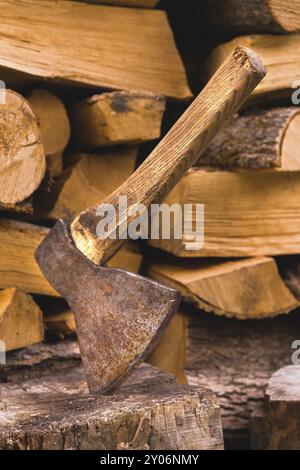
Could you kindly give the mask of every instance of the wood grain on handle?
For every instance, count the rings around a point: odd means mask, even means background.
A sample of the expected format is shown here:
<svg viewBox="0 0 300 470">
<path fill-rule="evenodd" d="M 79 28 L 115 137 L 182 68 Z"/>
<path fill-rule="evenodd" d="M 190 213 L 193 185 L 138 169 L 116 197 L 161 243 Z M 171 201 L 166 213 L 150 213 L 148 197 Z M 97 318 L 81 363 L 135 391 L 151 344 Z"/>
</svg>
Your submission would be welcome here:
<svg viewBox="0 0 300 470">
<path fill-rule="evenodd" d="M 119 196 L 127 196 L 128 206 L 142 204 L 148 206 L 153 203 L 159 203 L 191 166 L 195 163 L 219 130 L 225 125 L 265 75 L 265 69 L 259 57 L 251 50 L 244 47 L 238 47 L 231 54 L 211 79 L 203 90 L 143 163 L 117 190 L 102 203 L 113 204 L 117 209 L 119 201 Z M 97 264 L 104 264 L 117 250 L 124 240 L 112 239 L 108 236 L 104 239 L 98 239 L 96 233 L 96 227 L 101 218 L 96 215 L 96 208 L 91 208 L 84 211 L 75 218 L 71 225 L 71 230 L 74 241 L 78 249 L 93 262 Z M 128 224 L 137 216 L 133 215 L 131 220 L 128 216 Z M 120 216 L 117 228 L 123 222 Z"/>
</svg>

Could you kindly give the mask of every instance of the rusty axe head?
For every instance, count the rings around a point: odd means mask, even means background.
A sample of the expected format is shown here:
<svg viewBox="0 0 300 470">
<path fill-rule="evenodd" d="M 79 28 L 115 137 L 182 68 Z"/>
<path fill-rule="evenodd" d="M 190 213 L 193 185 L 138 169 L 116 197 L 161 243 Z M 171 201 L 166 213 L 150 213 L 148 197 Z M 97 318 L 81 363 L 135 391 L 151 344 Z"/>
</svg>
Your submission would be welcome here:
<svg viewBox="0 0 300 470">
<path fill-rule="evenodd" d="M 160 338 L 162 332 L 177 309 L 180 299 L 179 293 L 144 277 L 121 270 L 98 266 L 91 262 L 75 247 L 70 235 L 68 222 L 59 220 L 38 248 L 35 255 L 38 263 L 46 277 L 53 286 L 68 302 L 75 314 L 78 337 L 88 385 L 91 392 L 105 393 L 110 391 L 122 381 L 132 369 L 144 360 Z"/>
</svg>

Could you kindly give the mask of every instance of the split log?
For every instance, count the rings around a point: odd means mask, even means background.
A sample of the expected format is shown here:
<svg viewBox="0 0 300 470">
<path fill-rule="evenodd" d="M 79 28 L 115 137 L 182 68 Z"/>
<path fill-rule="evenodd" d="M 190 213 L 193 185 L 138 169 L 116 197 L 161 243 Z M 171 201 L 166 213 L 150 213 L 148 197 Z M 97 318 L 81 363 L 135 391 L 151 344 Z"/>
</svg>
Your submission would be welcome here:
<svg viewBox="0 0 300 470">
<path fill-rule="evenodd" d="M 5 101 L 0 107 L 0 205 L 13 205 L 24 200 L 32 194 L 40 184 L 45 174 L 46 166 L 46 162 L 42 139 L 37 119 L 26 99 L 20 95 L 10 90 L 4 91 Z"/>
<path fill-rule="evenodd" d="M 47 161 L 47 168 L 51 176 L 56 177 L 63 171 L 63 153 L 70 139 L 70 125 L 68 116 L 63 102 L 54 94 L 44 89 L 36 89 L 28 96 L 28 100 L 39 120 Z"/>
<path fill-rule="evenodd" d="M 44 331 L 41 311 L 37 305 L 30 296 L 14 288 L 11 288 L 0 291 L 0 341 L 4 342 L 6 351 L 22 348 L 29 345 L 43 341 Z"/>
<path fill-rule="evenodd" d="M 31 224 L 10 220 L 0 219 L 0 288 L 17 287 L 27 292 L 47 295 L 52 296 L 59 296 L 56 290 L 51 287 L 41 272 L 34 258 L 34 253 L 37 248 L 49 231 L 49 229 Z M 141 261 L 141 255 L 125 245 L 124 249 L 120 250 L 113 259 L 109 261 L 108 265 L 114 267 L 117 263 L 118 267 L 126 269 L 133 272 L 140 267 Z"/>
<path fill-rule="evenodd" d="M 300 450 L 299 422 L 300 418 L 300 365 L 289 365 L 279 370 L 273 374 L 268 384 L 265 394 L 265 400 L 260 411 L 254 414 L 251 419 L 251 448 L 262 450 Z"/>
<path fill-rule="evenodd" d="M 172 319 L 169 326 L 164 333 L 163 336 L 147 360 L 148 363 L 165 371 L 175 375 L 179 383 L 186 383 L 186 379 L 184 370 L 186 362 L 186 351 L 187 329 L 187 318 L 182 312 L 178 312 Z"/>
<path fill-rule="evenodd" d="M 297 79 L 299 67 L 299 56 L 297 52 L 300 45 L 300 34 L 288 35 L 261 35 L 241 36 L 236 38 L 229 42 L 220 45 L 215 48 L 211 54 L 207 62 L 208 79 L 213 74 L 232 50 L 237 46 L 245 46 L 254 50 L 262 59 L 267 71 L 266 77 L 262 81 L 255 89 L 247 100 L 248 104 L 258 103 L 263 104 L 267 101 L 276 101 L 283 99 L 290 105 L 292 95 L 295 91 L 292 87 L 294 83 Z M 299 98 L 299 94 L 297 90 L 297 99 Z"/>
<path fill-rule="evenodd" d="M 271 170 L 253 172 L 249 171 L 232 172 L 228 171 L 213 171 L 209 169 L 191 168 L 167 197 L 164 202 L 170 205 L 175 203 L 184 204 L 204 204 L 205 212 L 204 235 L 204 244 L 203 248 L 193 250 L 187 249 L 186 243 L 191 241 L 191 237 L 186 237 L 183 232 L 182 239 L 170 239 L 150 240 L 151 245 L 165 250 L 178 256 L 189 257 L 240 257 L 273 255 L 296 254 L 300 252 L 300 193 L 299 172 L 282 172 Z M 186 211 L 184 217 L 188 223 L 195 222 L 194 211 Z"/>
<path fill-rule="evenodd" d="M 78 160 L 70 170 L 66 171 L 58 182 L 58 194 L 55 198 L 55 191 L 53 191 L 53 196 L 54 202 L 47 216 L 49 219 L 66 218 L 72 218 L 86 208 L 100 204 L 103 199 L 112 192 L 133 173 L 136 163 L 138 147 L 128 147 L 128 148 L 113 150 L 96 154 L 82 154 L 78 155 Z"/>
<path fill-rule="evenodd" d="M 243 321 L 210 315 L 198 311 L 190 316 L 188 331 L 189 346 L 187 358 L 186 376 L 190 385 L 200 386 L 204 384 L 209 386 L 216 394 L 220 402 L 225 444 L 226 448 L 248 448 L 250 444 L 249 433 L 250 415 L 260 409 L 264 399 L 264 390 L 272 374 L 281 367 L 291 364 L 292 344 L 300 327 L 300 319 L 298 311 L 285 316 L 268 319 Z"/>
<path fill-rule="evenodd" d="M 203 0 L 200 2 L 194 2 L 198 9 L 200 18 L 208 29 L 217 34 L 232 34 L 237 35 L 267 33 L 300 32 L 300 0 L 295 0 L 291 1 L 287 0 Z"/>
<path fill-rule="evenodd" d="M 9 383 L 1 385 L 0 438 L 0 449 L 44 450 L 67 449 L 152 450 L 173 449 L 180 450 L 223 449 L 222 432 L 219 407 L 213 394 L 203 387 L 199 390 L 176 384 L 174 377 L 149 366 L 141 365 L 113 396 L 89 395 L 82 367 L 75 367 L 61 370 L 53 369 L 44 377 L 23 382 L 22 387 L 17 383 Z"/>
<path fill-rule="evenodd" d="M 76 139 L 81 148 L 90 149 L 96 149 L 102 146 L 108 146 L 120 144 L 134 144 L 156 139 L 160 137 L 162 119 L 165 108 L 165 101 L 163 97 L 148 93 L 134 92 L 121 92 L 104 93 L 99 95 L 95 95 L 86 100 L 77 103 L 72 109 L 71 116 L 73 131 Z"/>
<path fill-rule="evenodd" d="M 179 261 L 168 258 L 150 265 L 148 271 L 149 276 L 160 282 L 180 291 L 185 300 L 192 303 L 201 310 L 239 319 L 256 319 L 275 316 L 283 313 L 287 313 L 299 306 L 299 303 L 284 283 L 278 272 L 275 260 L 271 258 L 252 258 L 233 261 L 221 261 L 203 262 L 195 259 L 187 261 L 183 260 Z"/>
<path fill-rule="evenodd" d="M 17 75 L 21 85 L 25 77 L 34 81 L 45 79 L 59 83 L 96 88 L 149 91 L 172 99 L 183 100 L 191 97 L 183 64 L 178 53 L 165 11 L 104 6 L 61 0 L 57 2 L 46 0 L 39 2 L 32 0 L 9 0 L 0 0 L 0 9 L 6 13 L 2 15 L 2 22 L 0 35 L 1 43 L 1 51 L 0 66 L 2 79 L 7 83 Z M 26 43 L 26 58 L 24 54 L 24 43 Z M 89 34 L 78 34 L 86 30 Z"/>
<path fill-rule="evenodd" d="M 229 169 L 257 170 L 268 169 L 275 169 L 287 171 L 300 171 L 300 157 L 298 148 L 300 129 L 300 110 L 296 107 L 281 107 L 272 109 L 252 111 L 242 116 L 236 115 L 226 129 L 217 134 L 217 135 L 207 150 L 201 157 L 198 162 L 199 166 L 206 166 Z"/>
</svg>

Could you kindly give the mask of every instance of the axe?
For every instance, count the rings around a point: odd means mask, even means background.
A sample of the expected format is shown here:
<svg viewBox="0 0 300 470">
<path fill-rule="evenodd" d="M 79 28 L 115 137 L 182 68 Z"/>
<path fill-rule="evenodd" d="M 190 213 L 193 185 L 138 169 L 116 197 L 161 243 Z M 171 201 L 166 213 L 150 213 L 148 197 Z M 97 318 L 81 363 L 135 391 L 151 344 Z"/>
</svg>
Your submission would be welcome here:
<svg viewBox="0 0 300 470">
<path fill-rule="evenodd" d="M 88 208 L 71 221 L 59 220 L 38 248 L 35 255 L 42 272 L 55 289 L 65 298 L 75 314 L 78 338 L 88 385 L 91 393 L 107 393 L 119 384 L 133 368 L 143 361 L 155 346 L 173 314 L 177 309 L 180 299 L 179 293 L 142 276 L 103 266 L 114 254 L 124 241 L 108 232 L 102 239 L 97 237 L 97 224 L 101 219 L 96 208 Z M 138 169 L 101 204 L 109 204 L 117 209 L 120 196 L 127 196 L 128 206 L 136 207 L 143 203 L 148 209 L 152 203 L 159 203 L 185 173 L 198 159 L 215 135 L 228 121 L 264 76 L 266 71 L 259 57 L 253 51 L 239 46 L 229 56 L 194 101 Z M 124 214 L 118 213 L 117 228 L 121 228 L 124 223 Z M 132 215 L 127 224 L 137 216 Z"/>
</svg>

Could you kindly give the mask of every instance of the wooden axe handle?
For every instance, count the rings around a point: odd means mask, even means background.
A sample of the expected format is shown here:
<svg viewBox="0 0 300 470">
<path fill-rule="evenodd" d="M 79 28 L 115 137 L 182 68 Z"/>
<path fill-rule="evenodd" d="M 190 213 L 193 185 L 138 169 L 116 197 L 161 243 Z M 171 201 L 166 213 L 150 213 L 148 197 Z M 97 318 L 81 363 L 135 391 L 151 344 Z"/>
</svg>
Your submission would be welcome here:
<svg viewBox="0 0 300 470">
<path fill-rule="evenodd" d="M 185 173 L 199 158 L 216 134 L 229 120 L 265 75 L 265 69 L 259 57 L 252 51 L 244 47 L 237 47 L 217 71 L 203 90 L 143 163 L 124 183 L 101 204 L 111 204 L 117 209 L 119 204 L 119 196 L 127 196 L 128 206 L 139 204 L 143 204 L 148 207 L 153 203 L 159 203 Z M 91 208 L 84 211 L 75 218 L 71 225 L 71 232 L 77 248 L 92 261 L 97 264 L 104 264 L 117 250 L 124 241 L 108 236 L 104 239 L 99 239 L 96 234 L 96 226 L 102 218 L 96 215 L 96 208 Z M 122 215 L 118 218 L 117 229 L 123 221 Z M 135 219 L 136 215 L 127 218 L 128 223 Z"/>
</svg>

